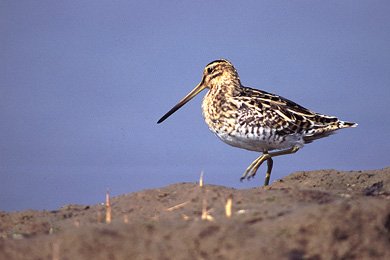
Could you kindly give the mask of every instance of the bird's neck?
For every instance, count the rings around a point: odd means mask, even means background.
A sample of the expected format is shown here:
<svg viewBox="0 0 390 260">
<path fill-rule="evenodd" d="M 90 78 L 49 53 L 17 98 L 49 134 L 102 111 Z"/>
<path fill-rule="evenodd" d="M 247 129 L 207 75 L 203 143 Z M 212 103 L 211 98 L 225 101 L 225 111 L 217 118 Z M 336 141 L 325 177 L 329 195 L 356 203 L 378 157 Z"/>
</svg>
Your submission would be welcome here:
<svg viewBox="0 0 390 260">
<path fill-rule="evenodd" d="M 210 92 L 214 94 L 214 95 L 231 96 L 235 96 L 239 93 L 241 85 L 240 80 L 238 76 L 234 76 L 234 77 L 228 74 L 222 74 L 224 75 L 220 76 L 218 80 L 214 82 L 213 86 L 210 88 Z"/>
</svg>

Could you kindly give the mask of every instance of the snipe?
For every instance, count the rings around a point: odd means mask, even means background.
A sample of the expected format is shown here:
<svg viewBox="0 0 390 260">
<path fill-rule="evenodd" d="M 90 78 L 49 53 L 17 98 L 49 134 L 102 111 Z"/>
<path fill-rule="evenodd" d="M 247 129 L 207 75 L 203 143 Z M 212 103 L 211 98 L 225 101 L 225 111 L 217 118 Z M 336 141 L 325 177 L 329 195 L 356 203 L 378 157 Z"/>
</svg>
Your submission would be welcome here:
<svg viewBox="0 0 390 260">
<path fill-rule="evenodd" d="M 338 129 L 357 126 L 356 123 L 341 121 L 337 117 L 325 115 L 313 112 L 283 97 L 260 90 L 242 86 L 237 71 L 229 61 L 222 59 L 213 61 L 206 66 L 200 83 L 176 105 L 161 118 L 158 123 L 162 122 L 204 89 L 209 89 L 204 98 L 202 105 L 203 115 L 208 126 L 221 140 L 230 145 L 241 148 L 262 153 L 258 158 L 251 163 L 242 176 L 240 180 L 253 178 L 263 162 L 267 161 L 267 171 L 264 185 L 268 185 L 273 165 L 272 157 L 295 153 L 306 144 L 329 135 Z"/>
</svg>

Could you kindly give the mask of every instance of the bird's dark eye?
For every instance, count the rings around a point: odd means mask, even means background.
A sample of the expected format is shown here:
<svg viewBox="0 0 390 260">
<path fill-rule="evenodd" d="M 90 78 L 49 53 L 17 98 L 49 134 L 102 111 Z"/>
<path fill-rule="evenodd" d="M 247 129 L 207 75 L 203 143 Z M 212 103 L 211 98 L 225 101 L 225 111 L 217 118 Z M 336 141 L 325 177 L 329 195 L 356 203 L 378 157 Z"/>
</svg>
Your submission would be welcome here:
<svg viewBox="0 0 390 260">
<path fill-rule="evenodd" d="M 209 74 L 214 70 L 210 67 L 208 67 L 207 70 L 207 71 Z"/>
</svg>

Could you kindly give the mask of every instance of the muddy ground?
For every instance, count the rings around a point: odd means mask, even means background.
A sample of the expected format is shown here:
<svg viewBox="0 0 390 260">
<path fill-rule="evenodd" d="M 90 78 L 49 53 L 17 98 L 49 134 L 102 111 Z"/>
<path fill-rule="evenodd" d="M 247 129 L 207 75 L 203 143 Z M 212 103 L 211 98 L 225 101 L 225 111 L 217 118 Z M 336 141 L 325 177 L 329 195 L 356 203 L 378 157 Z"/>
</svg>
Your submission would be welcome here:
<svg viewBox="0 0 390 260">
<path fill-rule="evenodd" d="M 0 212 L 0 259 L 390 259 L 390 167 L 382 170 L 341 172 L 334 170 L 329 170 L 295 173 L 275 182 L 267 188 L 262 187 L 243 190 L 239 190 L 220 186 L 206 185 L 201 188 L 197 183 L 180 183 L 157 189 L 147 190 L 111 198 L 112 223 L 105 223 L 106 209 L 104 205 L 68 205 L 54 211 Z M 230 217 L 226 216 L 226 201 L 232 197 L 232 213 Z"/>
</svg>

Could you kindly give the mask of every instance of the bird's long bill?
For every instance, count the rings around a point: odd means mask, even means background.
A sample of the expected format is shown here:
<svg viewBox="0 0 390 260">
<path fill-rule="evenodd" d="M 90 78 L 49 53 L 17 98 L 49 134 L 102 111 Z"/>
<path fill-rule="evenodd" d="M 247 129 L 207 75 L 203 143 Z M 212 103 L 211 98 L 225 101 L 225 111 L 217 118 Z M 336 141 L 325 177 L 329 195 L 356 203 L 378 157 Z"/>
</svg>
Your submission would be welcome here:
<svg viewBox="0 0 390 260">
<path fill-rule="evenodd" d="M 202 82 L 197 85 L 194 89 L 181 100 L 170 110 L 163 116 L 158 120 L 158 124 L 162 122 L 179 109 L 194 97 L 203 90 L 206 86 L 204 86 L 203 81 L 202 79 Z"/>
</svg>

